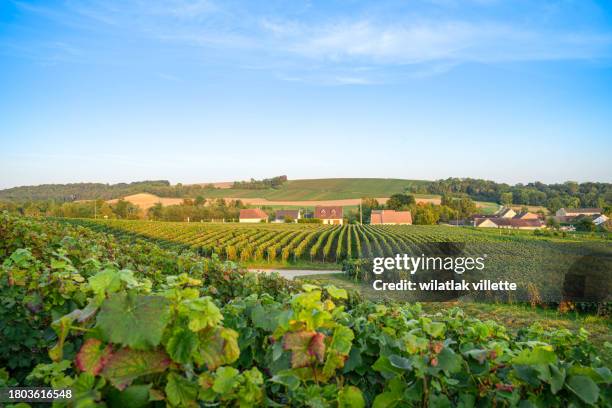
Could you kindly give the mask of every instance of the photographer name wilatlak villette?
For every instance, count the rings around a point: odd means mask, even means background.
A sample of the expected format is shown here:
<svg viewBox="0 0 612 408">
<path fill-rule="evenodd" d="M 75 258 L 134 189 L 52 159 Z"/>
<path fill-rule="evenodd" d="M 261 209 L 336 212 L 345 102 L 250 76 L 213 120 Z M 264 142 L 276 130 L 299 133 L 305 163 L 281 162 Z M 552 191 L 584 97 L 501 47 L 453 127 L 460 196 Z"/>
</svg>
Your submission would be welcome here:
<svg viewBox="0 0 612 408">
<path fill-rule="evenodd" d="M 467 271 L 475 270 L 482 271 L 485 267 L 485 262 L 486 255 L 479 257 L 431 257 L 423 255 L 416 257 L 405 254 L 398 254 L 394 257 L 378 257 L 373 259 L 373 273 L 379 275 L 388 270 L 401 270 L 409 272 L 413 276 L 418 270 L 435 271 L 452 271 L 459 275 Z M 440 281 L 435 279 L 425 282 L 415 282 L 405 279 L 395 282 L 385 282 L 380 279 L 373 281 L 373 288 L 378 291 L 382 290 L 403 291 L 467 291 L 471 290 L 482 291 L 513 291 L 517 290 L 517 284 L 506 280 L 502 281 L 481 280 L 474 282 L 448 280 Z"/>
</svg>

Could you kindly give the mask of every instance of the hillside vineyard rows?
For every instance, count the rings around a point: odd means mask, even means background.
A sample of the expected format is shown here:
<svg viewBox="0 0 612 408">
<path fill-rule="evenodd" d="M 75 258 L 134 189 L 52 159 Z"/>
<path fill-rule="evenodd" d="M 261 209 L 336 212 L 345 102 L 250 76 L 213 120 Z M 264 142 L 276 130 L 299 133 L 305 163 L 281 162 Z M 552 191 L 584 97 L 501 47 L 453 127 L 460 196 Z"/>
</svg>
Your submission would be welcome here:
<svg viewBox="0 0 612 408">
<path fill-rule="evenodd" d="M 596 349 L 585 330 L 549 329 L 537 323 L 514 331 L 492 321 L 480 321 L 456 307 L 429 315 L 418 303 L 377 303 L 365 300 L 355 293 L 331 285 L 301 284 L 270 275 L 249 273 L 235 263 L 202 257 L 189 250 L 164 249 L 149 240 L 96 232 L 80 226 L 8 216 L 0 213 L 0 383 L 0 387 L 43 386 L 74 391 L 73 407 L 195 407 L 199 406 L 256 407 L 388 408 L 393 407 L 513 407 L 610 406 L 611 371 L 601 357 L 611 348 Z M 313 240 L 324 247 L 328 241 L 317 237 L 336 235 L 347 240 L 359 228 L 326 229 Z M 320 228 L 286 228 L 287 232 L 312 233 Z"/>
<path fill-rule="evenodd" d="M 398 253 L 416 253 L 429 243 L 449 241 L 468 242 L 486 242 L 491 239 L 478 231 L 458 229 L 447 227 L 415 226 L 383 226 L 361 225 L 330 226 L 315 224 L 217 224 L 179 223 L 118 220 L 70 220 L 69 222 L 86 226 L 98 231 L 123 232 L 155 240 L 162 246 L 171 246 L 178 245 L 190 248 L 208 257 L 214 253 L 227 260 L 248 262 L 253 261 L 274 261 L 293 262 L 301 260 L 335 263 L 348 259 L 370 258 L 384 256 L 393 256 Z"/>
<path fill-rule="evenodd" d="M 534 296 L 545 302 L 556 303 L 562 300 L 566 273 L 584 273 L 583 257 L 596 254 L 597 270 L 609 270 L 612 248 L 604 242 L 580 240 L 548 240 L 529 235 L 501 234 L 497 231 L 489 231 L 441 226 L 346 225 L 342 226 L 326 226 L 318 224 L 294 224 L 180 223 L 149 221 L 62 219 L 62 222 L 85 226 L 93 230 L 127 238 L 144 238 L 166 249 L 193 251 L 201 256 L 217 255 L 223 260 L 238 262 L 255 267 L 320 264 L 332 268 L 347 260 L 361 259 L 368 263 L 373 257 L 394 257 L 398 254 L 437 256 L 487 257 L 486 270 L 479 272 L 473 271 L 461 277 L 474 280 L 483 279 L 512 280 L 521 288 L 514 293 L 493 293 L 495 300 L 532 300 Z M 364 270 L 359 273 L 359 280 L 370 281 L 377 278 L 366 265 Z M 398 271 L 388 271 L 386 278 L 405 279 L 406 275 Z M 458 247 L 460 251 L 448 254 L 446 243 L 452 243 L 453 252 Z"/>
</svg>

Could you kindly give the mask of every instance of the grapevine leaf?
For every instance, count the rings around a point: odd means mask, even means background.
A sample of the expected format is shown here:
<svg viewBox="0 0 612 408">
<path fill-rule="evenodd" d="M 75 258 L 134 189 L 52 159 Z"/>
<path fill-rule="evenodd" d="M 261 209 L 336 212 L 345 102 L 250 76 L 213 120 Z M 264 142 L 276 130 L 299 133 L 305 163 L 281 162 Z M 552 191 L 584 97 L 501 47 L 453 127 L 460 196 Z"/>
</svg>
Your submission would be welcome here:
<svg viewBox="0 0 612 408">
<path fill-rule="evenodd" d="M 292 370 L 281 370 L 269 380 L 272 382 L 277 383 L 286 386 L 290 390 L 295 390 L 300 386 L 300 381 L 298 377 L 296 377 Z"/>
<path fill-rule="evenodd" d="M 108 293 L 112 293 L 118 291 L 121 287 L 121 280 L 117 270 L 108 268 L 104 270 L 89 278 L 88 282 L 91 289 L 97 297 L 102 299 Z"/>
<path fill-rule="evenodd" d="M 389 361 L 392 366 L 403 370 L 409 370 L 412 368 L 412 364 L 410 360 L 408 359 L 395 354 L 393 354 L 389 356 Z"/>
<path fill-rule="evenodd" d="M 115 293 L 105 300 L 97 317 L 97 324 L 105 340 L 114 343 L 118 343 L 136 349 L 144 349 L 157 346 L 161 342 L 162 335 L 170 317 L 169 301 L 161 296 L 144 296 L 131 293 Z"/>
<path fill-rule="evenodd" d="M 238 383 L 239 371 L 232 367 L 219 367 L 216 372 L 216 376 L 212 387 L 215 392 L 219 394 L 226 394 L 232 391 L 232 390 Z"/>
<path fill-rule="evenodd" d="M 74 319 L 73 313 L 70 313 L 51 323 L 51 325 L 57 335 L 58 339 L 57 343 L 51 348 L 50 348 L 48 353 L 50 358 L 55 362 L 59 362 L 63 357 L 63 349 L 66 337 L 69 335 L 70 327 Z"/>
<path fill-rule="evenodd" d="M 403 399 L 401 393 L 395 392 L 384 392 L 377 395 L 374 400 L 372 407 L 375 408 L 387 408 L 396 407 L 399 402 Z"/>
<path fill-rule="evenodd" d="M 550 346 L 539 346 L 532 349 L 525 349 L 520 352 L 517 356 L 512 359 L 512 364 L 521 365 L 555 364 L 557 361 L 557 357 L 554 352 Z"/>
<path fill-rule="evenodd" d="M 162 372 L 166 370 L 171 362 L 170 358 L 162 351 L 157 350 L 145 351 L 134 350 L 128 348 L 124 348 L 113 353 L 107 361 L 102 371 L 102 375 L 106 378 L 117 388 L 121 390 L 125 389 L 136 378 L 145 375 Z"/>
<path fill-rule="evenodd" d="M 565 368 L 558 368 L 556 365 L 550 364 L 550 368 L 551 376 L 550 380 L 551 390 L 552 393 L 555 394 L 562 388 L 565 381 L 566 376 L 566 372 Z"/>
<path fill-rule="evenodd" d="M 165 390 L 168 401 L 172 406 L 191 407 L 197 407 L 198 405 L 196 399 L 198 392 L 198 385 L 175 373 L 172 372 L 168 375 Z"/>
<path fill-rule="evenodd" d="M 424 329 L 426 333 L 435 338 L 443 336 L 445 332 L 446 328 L 445 324 L 441 322 L 430 322 L 432 323 L 425 324 Z"/>
<path fill-rule="evenodd" d="M 224 364 L 230 364 L 238 359 L 240 352 L 237 340 L 238 338 L 238 333 L 231 329 L 221 327 L 217 328 L 210 328 L 200 332 L 199 341 L 200 345 L 193 356 L 195 362 L 199 365 L 205 364 L 211 371 Z"/>
<path fill-rule="evenodd" d="M 101 347 L 102 343 L 99 339 L 91 338 L 85 341 L 80 350 L 76 355 L 75 364 L 82 371 L 97 376 L 102 370 L 112 353 L 112 349 L 110 344 L 103 348 Z"/>
<path fill-rule="evenodd" d="M 348 355 L 350 351 L 352 345 L 352 341 L 354 338 L 354 334 L 352 330 L 347 327 L 343 326 L 338 326 L 334 331 L 332 339 L 330 346 L 330 349 L 334 350 L 342 354 Z"/>
<path fill-rule="evenodd" d="M 325 288 L 331 297 L 337 299 L 348 299 L 348 295 L 346 290 L 345 289 L 337 288 L 337 287 L 333 285 L 329 285 L 325 287 Z"/>
<path fill-rule="evenodd" d="M 108 406 L 113 407 L 120 407 L 141 408 L 145 407 L 149 404 L 150 394 L 153 390 L 151 389 L 152 385 L 150 384 L 133 385 L 122 391 L 112 388 L 111 388 L 105 397 L 108 401 Z"/>
<path fill-rule="evenodd" d="M 321 333 L 317 332 L 313 337 L 310 343 L 308 351 L 310 355 L 312 355 L 316 358 L 319 363 L 322 363 L 324 359 L 325 349 L 325 342 L 324 344 L 325 335 Z"/>
<path fill-rule="evenodd" d="M 443 370 L 449 373 L 456 373 L 461 371 L 463 359 L 451 349 L 448 347 L 444 347 L 438 355 L 437 357 L 438 361 L 438 367 Z"/>
<path fill-rule="evenodd" d="M 176 362 L 183 364 L 188 363 L 192 354 L 197 348 L 199 343 L 197 335 L 192 331 L 184 329 L 180 329 L 175 331 L 168 341 L 166 349 L 171 358 Z"/>
<path fill-rule="evenodd" d="M 192 331 L 196 332 L 206 328 L 217 326 L 222 321 L 223 317 L 219 309 L 208 296 L 203 298 L 192 299 L 183 301 L 179 306 L 179 312 L 189 319 L 189 327 Z"/>
<path fill-rule="evenodd" d="M 360 389 L 354 386 L 345 386 L 338 394 L 338 408 L 365 408 L 365 402 L 364 398 Z"/>
<path fill-rule="evenodd" d="M 244 380 L 244 385 L 240 387 L 237 393 L 240 406 L 260 406 L 263 398 L 263 391 L 262 386 L 264 382 L 262 373 L 255 367 L 251 369 L 243 372 L 242 376 Z"/>
<path fill-rule="evenodd" d="M 314 357 L 320 362 L 322 362 L 324 357 L 325 347 L 324 340 L 325 336 L 321 333 L 313 331 L 307 331 L 292 332 L 286 333 L 283 338 L 283 348 L 286 350 L 291 350 L 291 363 L 293 368 L 305 367 L 310 365 L 313 357 Z"/>
<path fill-rule="evenodd" d="M 573 376 L 568 379 L 567 383 L 567 387 L 582 400 L 588 404 L 595 404 L 599 398 L 599 388 L 591 378 L 584 376 Z"/>
</svg>

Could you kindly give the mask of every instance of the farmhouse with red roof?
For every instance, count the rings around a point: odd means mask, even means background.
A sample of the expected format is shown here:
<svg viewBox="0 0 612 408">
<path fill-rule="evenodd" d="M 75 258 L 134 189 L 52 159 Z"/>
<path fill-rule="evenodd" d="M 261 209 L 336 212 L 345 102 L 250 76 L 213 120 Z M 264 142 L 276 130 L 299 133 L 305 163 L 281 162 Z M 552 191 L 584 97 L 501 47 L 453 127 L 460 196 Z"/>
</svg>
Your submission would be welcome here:
<svg viewBox="0 0 612 408">
<path fill-rule="evenodd" d="M 242 223 L 253 223 L 268 222 L 268 215 L 262 210 L 258 208 L 253 209 L 240 209 L 239 222 Z"/>
<path fill-rule="evenodd" d="M 315 206 L 314 218 L 321 219 L 323 224 L 339 225 L 343 225 L 343 210 L 341 206 Z"/>
</svg>

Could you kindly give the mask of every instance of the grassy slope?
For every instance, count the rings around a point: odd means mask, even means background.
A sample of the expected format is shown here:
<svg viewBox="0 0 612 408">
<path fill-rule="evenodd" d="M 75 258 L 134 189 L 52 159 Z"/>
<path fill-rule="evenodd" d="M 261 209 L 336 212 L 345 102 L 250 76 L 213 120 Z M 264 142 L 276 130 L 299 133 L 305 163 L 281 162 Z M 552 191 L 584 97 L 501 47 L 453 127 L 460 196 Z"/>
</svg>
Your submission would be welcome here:
<svg viewBox="0 0 612 408">
<path fill-rule="evenodd" d="M 402 193 L 408 186 L 426 183 L 426 181 L 397 179 L 367 178 L 332 178 L 328 179 L 317 179 L 291 180 L 282 185 L 279 189 L 257 190 L 225 189 L 210 190 L 206 192 L 206 197 L 228 197 L 265 198 L 271 200 L 285 200 L 289 201 L 306 200 L 326 200 L 371 197 L 387 197 L 395 193 Z"/>
</svg>

